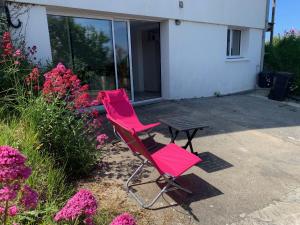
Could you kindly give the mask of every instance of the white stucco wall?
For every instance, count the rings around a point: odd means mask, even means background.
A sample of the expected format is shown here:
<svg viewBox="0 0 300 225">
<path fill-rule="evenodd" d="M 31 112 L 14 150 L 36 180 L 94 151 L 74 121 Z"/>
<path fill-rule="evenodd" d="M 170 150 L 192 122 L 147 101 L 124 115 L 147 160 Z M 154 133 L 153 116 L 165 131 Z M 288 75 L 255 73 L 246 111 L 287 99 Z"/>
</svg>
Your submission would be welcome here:
<svg viewBox="0 0 300 225">
<path fill-rule="evenodd" d="M 18 10 L 18 14 L 21 15 L 14 19 L 19 19 L 23 22 L 21 28 L 17 29 L 11 29 L 14 37 L 24 36 L 27 47 L 37 46 L 37 52 L 36 56 L 42 64 L 46 64 L 50 60 L 51 62 L 51 49 L 46 12 L 46 8 L 42 6 L 31 6 L 27 5 L 29 6 L 24 6 L 20 8 L 15 8 L 11 7 L 12 10 Z M 16 21 L 12 21 L 15 23 L 16 25 Z M 11 13 L 14 14 L 14 12 Z"/>
<path fill-rule="evenodd" d="M 166 79 L 163 83 L 166 89 L 170 89 L 164 92 L 166 98 L 175 99 L 213 96 L 216 91 L 222 94 L 228 94 L 253 89 L 255 86 L 256 76 L 260 69 L 262 38 L 263 30 L 255 29 L 250 29 L 244 32 L 248 37 L 245 43 L 242 59 L 238 59 L 228 60 L 226 56 L 227 30 L 227 26 L 201 23 L 196 23 L 184 21 L 180 26 L 175 25 L 175 22 L 170 20 L 167 24 L 163 25 L 163 29 L 168 29 L 169 41 L 168 47 L 162 49 L 162 59 L 169 59 L 164 63 L 162 76 Z M 168 38 L 163 36 L 162 39 Z M 162 44 L 166 43 L 165 39 Z"/>
</svg>

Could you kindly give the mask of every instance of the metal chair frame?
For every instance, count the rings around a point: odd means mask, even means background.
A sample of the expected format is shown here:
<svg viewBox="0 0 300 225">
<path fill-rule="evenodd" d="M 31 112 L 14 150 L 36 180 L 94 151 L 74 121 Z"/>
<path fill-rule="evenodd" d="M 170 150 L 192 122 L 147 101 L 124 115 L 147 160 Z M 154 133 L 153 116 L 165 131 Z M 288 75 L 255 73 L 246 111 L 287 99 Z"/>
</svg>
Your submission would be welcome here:
<svg viewBox="0 0 300 225">
<path fill-rule="evenodd" d="M 146 164 L 153 166 L 149 160 L 145 159 L 142 158 L 140 154 L 138 154 L 133 151 L 132 151 L 134 155 L 138 157 L 142 162 L 139 166 L 133 173 L 127 181 L 125 185 L 126 190 L 141 206 L 143 208 L 147 209 L 153 206 L 159 198 L 159 197 L 165 193 L 172 191 L 179 190 L 183 191 L 189 194 L 193 194 L 191 193 L 193 192 L 179 185 L 176 181 L 176 177 L 174 177 L 168 174 L 163 174 L 159 176 L 156 180 L 157 183 L 161 177 L 167 183 L 162 189 L 149 203 L 145 203 L 137 194 L 136 195 L 132 189 L 132 186 L 134 185 L 130 185 L 131 182 L 135 180 Z M 120 138 L 127 146 L 130 150 L 129 144 L 132 144 L 130 143 L 126 143 L 121 136 L 116 132 Z M 132 141 L 135 142 L 135 140 Z"/>
<path fill-rule="evenodd" d="M 189 190 L 181 186 L 176 182 L 176 178 L 166 174 L 160 175 L 156 180 L 157 183 L 162 177 L 166 183 L 167 183 L 157 195 L 151 201 L 147 203 L 143 200 L 136 194 L 134 192 L 132 189 L 132 185 L 129 184 L 133 181 L 135 177 L 136 178 L 142 170 L 145 165 L 150 162 L 148 160 L 144 160 L 143 162 L 135 171 L 127 181 L 126 184 L 126 190 L 143 208 L 147 209 L 153 206 L 159 198 L 159 197 L 165 193 L 172 191 L 179 190 L 183 191 L 189 194 L 193 193 Z"/>
</svg>

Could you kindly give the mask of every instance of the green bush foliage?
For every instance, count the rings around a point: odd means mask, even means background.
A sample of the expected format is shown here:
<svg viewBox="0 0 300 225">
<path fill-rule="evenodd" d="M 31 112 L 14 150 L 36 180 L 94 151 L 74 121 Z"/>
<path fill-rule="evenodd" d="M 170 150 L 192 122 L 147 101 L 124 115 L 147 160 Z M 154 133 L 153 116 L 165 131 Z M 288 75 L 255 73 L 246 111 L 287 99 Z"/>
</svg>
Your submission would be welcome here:
<svg viewBox="0 0 300 225">
<path fill-rule="evenodd" d="M 52 156 L 58 167 L 62 168 L 65 167 L 65 171 L 68 177 L 76 177 L 87 174 L 95 163 L 97 150 L 96 149 L 96 140 L 89 136 L 88 130 L 86 129 L 84 120 L 75 115 L 73 111 L 68 110 L 62 106 L 61 107 L 59 102 L 46 102 L 43 97 L 39 97 L 33 99 L 18 107 L 22 118 L 30 124 L 37 133 L 39 141 L 42 145 L 41 151 L 42 151 Z"/>
<path fill-rule="evenodd" d="M 266 43 L 265 65 L 264 64 L 265 70 L 276 71 L 281 71 L 290 72 L 295 74 L 295 93 L 300 94 L 300 33 L 294 30 L 285 33 L 283 37 L 276 37 L 272 46 L 270 43 Z"/>
</svg>

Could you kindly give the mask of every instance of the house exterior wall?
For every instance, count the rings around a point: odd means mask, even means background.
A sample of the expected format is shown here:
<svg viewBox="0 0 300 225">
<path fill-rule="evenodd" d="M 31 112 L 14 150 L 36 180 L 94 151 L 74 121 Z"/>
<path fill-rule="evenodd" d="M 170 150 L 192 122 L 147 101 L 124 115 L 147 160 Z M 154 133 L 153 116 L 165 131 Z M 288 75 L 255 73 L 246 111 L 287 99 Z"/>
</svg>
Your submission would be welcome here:
<svg viewBox="0 0 300 225">
<path fill-rule="evenodd" d="M 174 99 L 213 96 L 215 93 L 228 94 L 253 89 L 256 82 L 256 76 L 260 69 L 261 57 L 262 38 L 263 30 L 250 28 L 245 31 L 246 40 L 244 41 L 243 58 L 239 59 L 227 59 L 226 55 L 227 31 L 228 26 L 189 22 L 185 21 L 179 26 L 175 25 L 174 21 L 170 20 L 168 24 L 169 46 L 162 58 L 168 58 L 168 68 L 164 72 L 169 74 L 169 80 L 165 82 L 169 84 L 169 93 L 164 97 Z"/>
<path fill-rule="evenodd" d="M 17 29 L 12 29 L 12 35 L 16 38 L 21 36 L 25 37 L 26 45 L 31 47 L 35 45 L 38 50 L 36 56 L 41 62 L 42 64 L 46 64 L 49 61 L 51 61 L 51 49 L 49 33 L 48 26 L 46 8 L 43 6 L 24 6 L 26 7 L 16 8 L 11 7 L 12 10 L 18 10 L 19 17 L 13 19 L 19 19 L 23 22 L 21 28 Z M 16 24 L 16 20 L 12 22 Z"/>
<path fill-rule="evenodd" d="M 94 18 L 106 17 L 111 18 L 155 20 L 161 22 L 161 69 L 162 97 L 166 99 L 174 99 L 213 96 L 214 93 L 227 94 L 253 89 L 255 85 L 256 76 L 260 69 L 267 0 L 184 0 L 184 9 L 179 9 L 177 0 L 132 0 L 128 1 L 120 0 L 63 0 L 23 0 L 18 2 L 36 4 L 29 6 L 30 10 L 20 18 L 27 26 L 22 32 L 25 33 L 27 43 L 38 47 L 38 56 L 43 63 L 51 59 L 51 51 L 49 34 L 47 22 L 47 13 L 51 12 L 60 15 L 73 15 Z M 226 56 L 227 36 L 227 27 L 238 27 L 244 30 L 242 49 L 243 59 L 228 60 Z M 175 19 L 182 20 L 180 25 L 175 25 Z M 23 6 L 28 9 L 28 4 Z"/>
</svg>

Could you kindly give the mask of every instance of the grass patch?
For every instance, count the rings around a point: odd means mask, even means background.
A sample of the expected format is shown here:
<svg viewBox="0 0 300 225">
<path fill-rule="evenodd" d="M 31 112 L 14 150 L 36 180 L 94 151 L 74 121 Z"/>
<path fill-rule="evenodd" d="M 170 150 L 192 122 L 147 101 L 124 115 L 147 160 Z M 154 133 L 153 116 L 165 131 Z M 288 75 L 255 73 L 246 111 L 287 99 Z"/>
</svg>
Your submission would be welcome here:
<svg viewBox="0 0 300 225">
<path fill-rule="evenodd" d="M 36 210 L 20 214 L 16 219 L 21 225 L 37 224 L 46 225 L 57 224 L 53 222 L 53 216 L 70 196 L 73 192 L 73 188 L 65 182 L 65 176 L 63 168 L 60 169 L 55 167 L 54 160 L 41 151 L 42 146 L 38 139 L 38 135 L 32 127 L 22 120 L 14 120 L 14 119 L 9 122 L 0 121 L 0 145 L 9 145 L 18 148 L 23 154 L 27 156 L 27 163 L 32 169 L 32 174 L 28 180 L 28 184 L 33 188 L 38 191 L 40 196 L 39 201 L 39 205 Z"/>
</svg>

